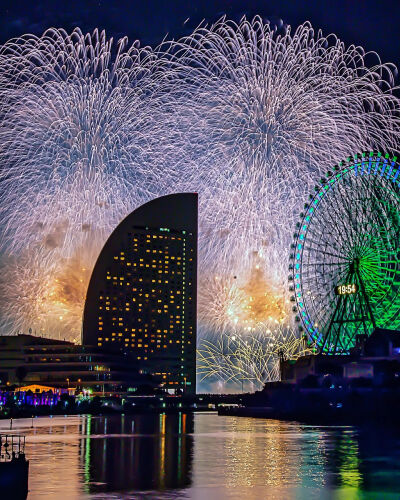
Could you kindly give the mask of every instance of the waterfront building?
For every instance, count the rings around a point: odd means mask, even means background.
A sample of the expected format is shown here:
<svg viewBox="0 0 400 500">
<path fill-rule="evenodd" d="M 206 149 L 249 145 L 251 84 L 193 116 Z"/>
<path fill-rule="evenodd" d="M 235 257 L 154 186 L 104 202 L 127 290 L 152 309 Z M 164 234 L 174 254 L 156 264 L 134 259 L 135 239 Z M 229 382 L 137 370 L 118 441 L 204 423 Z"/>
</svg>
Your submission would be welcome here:
<svg viewBox="0 0 400 500">
<path fill-rule="evenodd" d="M 6 386 L 5 390 L 0 391 L 0 406 L 8 407 L 12 405 L 12 401 L 18 405 L 29 406 L 56 406 L 59 402 L 62 396 L 75 396 L 75 389 L 62 389 L 53 385 L 49 386 L 45 386 L 36 384 L 32 384 L 27 386 L 19 386 L 14 388 L 14 390 Z"/>
<path fill-rule="evenodd" d="M 356 346 L 346 355 L 332 355 L 322 354 L 301 356 L 296 360 L 281 360 L 281 381 L 288 384 L 302 384 L 307 379 L 313 379 L 315 384 L 319 384 L 328 379 L 339 381 L 342 385 L 356 383 L 361 379 L 368 385 L 397 384 L 400 379 L 400 331 L 377 328 L 369 337 L 362 335 L 357 336 Z"/>
<path fill-rule="evenodd" d="M 130 355 L 121 353 L 107 352 L 97 346 L 83 346 L 75 345 L 69 342 L 28 335 L 18 335 L 14 336 L 0 336 L 0 387 L 7 391 L 14 387 L 29 386 L 28 391 L 43 393 L 42 386 L 51 387 L 54 394 L 60 394 L 64 391 L 71 393 L 88 392 L 99 395 L 128 395 L 147 390 L 151 393 L 157 384 L 147 375 L 139 373 L 138 368 Z"/>
<path fill-rule="evenodd" d="M 121 222 L 106 242 L 95 265 L 88 288 L 83 321 L 83 344 L 95 345 L 109 352 L 132 353 L 143 371 L 156 377 L 169 393 L 195 394 L 196 374 L 196 313 L 198 201 L 195 192 L 170 195 L 155 199 L 139 207 Z"/>
</svg>

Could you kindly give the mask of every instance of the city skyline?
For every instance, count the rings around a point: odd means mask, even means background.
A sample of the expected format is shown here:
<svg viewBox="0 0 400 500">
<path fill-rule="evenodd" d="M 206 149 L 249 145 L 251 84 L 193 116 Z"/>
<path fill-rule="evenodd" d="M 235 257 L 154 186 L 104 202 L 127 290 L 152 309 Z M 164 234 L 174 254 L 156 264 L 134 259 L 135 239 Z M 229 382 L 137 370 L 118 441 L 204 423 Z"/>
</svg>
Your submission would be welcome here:
<svg viewBox="0 0 400 500">
<path fill-rule="evenodd" d="M 317 181 L 331 166 L 353 152 L 377 149 L 392 151 L 397 147 L 399 102 L 395 95 L 396 69 L 390 65 L 380 64 L 379 56 L 365 56 L 362 48 L 344 45 L 336 35 L 326 37 L 306 22 L 298 27 L 273 26 L 258 16 L 236 23 L 227 19 L 209 27 L 201 27 L 179 42 L 167 40 L 156 49 L 137 47 L 123 38 L 119 45 L 100 30 L 87 35 L 78 28 L 71 33 L 51 28 L 40 37 L 28 36 L 4 45 L 0 53 L 3 84 L 0 103 L 3 110 L 1 159 L 8 168 L 3 172 L 3 280 L 0 304 L 3 331 L 10 333 L 32 329 L 40 334 L 51 331 L 57 337 L 79 341 L 84 301 L 93 265 L 107 237 L 122 218 L 150 199 L 175 191 L 199 192 L 199 342 L 217 342 L 225 335 L 255 338 L 269 354 L 270 338 L 290 338 L 294 331 L 292 306 L 287 291 L 287 274 L 292 232 L 305 200 Z"/>
<path fill-rule="evenodd" d="M 63 500 L 128 499 L 243 500 L 400 499 L 400 493 L 400 151 L 400 1 L 288 0 L 79 0 L 0 0 L 0 500 Z"/>
</svg>

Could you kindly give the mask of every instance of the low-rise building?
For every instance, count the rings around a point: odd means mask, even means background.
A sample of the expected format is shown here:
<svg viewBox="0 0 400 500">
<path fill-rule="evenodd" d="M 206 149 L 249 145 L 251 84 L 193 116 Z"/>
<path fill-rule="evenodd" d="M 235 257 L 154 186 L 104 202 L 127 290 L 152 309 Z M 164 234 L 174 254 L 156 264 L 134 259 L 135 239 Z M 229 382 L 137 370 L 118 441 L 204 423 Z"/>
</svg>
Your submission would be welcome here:
<svg viewBox="0 0 400 500">
<path fill-rule="evenodd" d="M 371 380 L 371 384 L 382 384 L 391 383 L 398 378 L 400 383 L 400 331 L 383 329 L 377 329 L 367 338 L 360 336 L 355 348 L 347 355 L 330 355 L 322 354 L 302 356 L 296 360 L 281 360 L 281 381 L 290 384 L 301 384 L 306 380 L 314 379 L 315 383 L 322 383 L 323 379 L 327 379 L 349 383 L 357 379 Z"/>
<path fill-rule="evenodd" d="M 15 336 L 0 336 L 0 387 L 7 389 L 11 386 L 31 385 L 48 386 L 56 390 L 64 390 L 77 393 L 87 391 L 93 394 L 103 395 L 118 394 L 131 394 L 137 392 L 151 392 L 157 385 L 151 376 L 139 372 L 135 362 L 128 354 L 112 352 L 108 353 L 98 347 L 76 345 L 70 342 L 62 341 L 29 335 L 17 335 Z"/>
</svg>

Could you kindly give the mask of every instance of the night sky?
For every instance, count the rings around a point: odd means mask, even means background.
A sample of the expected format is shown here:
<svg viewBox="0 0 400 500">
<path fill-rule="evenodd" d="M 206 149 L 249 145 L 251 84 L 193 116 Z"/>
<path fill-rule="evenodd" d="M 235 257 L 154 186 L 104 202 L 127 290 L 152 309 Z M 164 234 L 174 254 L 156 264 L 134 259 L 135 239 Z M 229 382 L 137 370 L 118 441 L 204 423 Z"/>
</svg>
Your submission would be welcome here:
<svg viewBox="0 0 400 500">
<path fill-rule="evenodd" d="M 190 33 L 202 20 L 212 23 L 224 14 L 238 22 L 243 15 L 251 16 L 258 14 L 274 23 L 278 23 L 281 18 L 285 24 L 296 26 L 307 20 L 311 21 L 315 28 L 321 28 L 325 34 L 334 32 L 347 44 L 361 45 L 367 50 L 375 50 L 380 55 L 383 62 L 393 62 L 400 67 L 400 0 L 331 0 L 327 1 L 299 0 L 185 0 L 168 1 L 158 0 L 96 0 L 0 0 L 0 42 L 25 33 L 41 34 L 47 27 L 62 27 L 69 31 L 78 26 L 84 31 L 91 31 L 96 27 L 106 30 L 107 34 L 117 38 L 127 35 L 131 42 L 138 38 L 142 45 L 156 45 L 166 36 L 175 39 Z"/>
</svg>

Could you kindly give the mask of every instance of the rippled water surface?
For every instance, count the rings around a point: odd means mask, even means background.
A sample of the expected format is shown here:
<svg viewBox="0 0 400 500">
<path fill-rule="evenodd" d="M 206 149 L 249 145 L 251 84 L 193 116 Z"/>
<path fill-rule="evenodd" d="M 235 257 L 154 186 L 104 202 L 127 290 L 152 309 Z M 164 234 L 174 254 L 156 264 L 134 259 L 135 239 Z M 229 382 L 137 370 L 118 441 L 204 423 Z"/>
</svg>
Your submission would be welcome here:
<svg viewBox="0 0 400 500">
<path fill-rule="evenodd" d="M 353 427 L 320 427 L 270 420 L 218 416 L 213 413 L 200 413 L 193 415 L 186 415 L 88 416 L 50 417 L 36 418 L 31 429 L 31 418 L 14 421 L 13 432 L 26 434 L 27 438 L 26 454 L 30 462 L 29 499 L 118 499 L 122 498 L 155 499 L 255 499 L 323 499 L 364 499 L 373 500 L 400 499 L 400 433 L 387 429 L 360 429 Z M 9 430 L 9 421 L 3 420 L 0 424 L 0 432 Z"/>
</svg>

